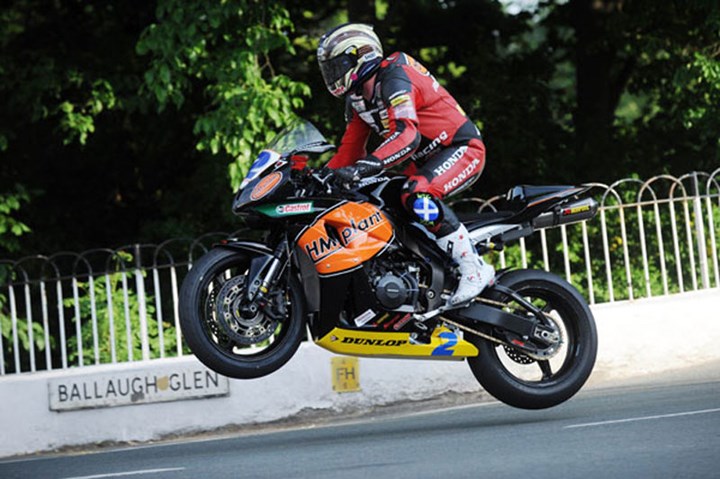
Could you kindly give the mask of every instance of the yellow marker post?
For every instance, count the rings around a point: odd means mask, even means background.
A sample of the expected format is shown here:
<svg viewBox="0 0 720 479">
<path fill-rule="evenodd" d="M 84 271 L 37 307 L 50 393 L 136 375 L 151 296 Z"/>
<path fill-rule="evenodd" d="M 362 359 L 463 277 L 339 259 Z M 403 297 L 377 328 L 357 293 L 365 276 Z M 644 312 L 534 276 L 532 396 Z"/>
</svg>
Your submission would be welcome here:
<svg viewBox="0 0 720 479">
<path fill-rule="evenodd" d="M 341 356 L 331 357 L 331 370 L 333 390 L 338 393 L 353 392 L 360 391 L 359 363 L 358 358 L 354 357 Z"/>
</svg>

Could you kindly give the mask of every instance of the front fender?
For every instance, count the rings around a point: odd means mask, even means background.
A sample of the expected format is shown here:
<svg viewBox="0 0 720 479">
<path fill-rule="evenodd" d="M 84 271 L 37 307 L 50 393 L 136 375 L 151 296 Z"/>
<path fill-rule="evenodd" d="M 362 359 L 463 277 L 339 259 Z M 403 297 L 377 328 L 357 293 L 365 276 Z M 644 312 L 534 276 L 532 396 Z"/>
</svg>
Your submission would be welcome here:
<svg viewBox="0 0 720 479">
<path fill-rule="evenodd" d="M 252 252 L 254 257 L 256 254 L 268 256 L 272 256 L 273 250 L 264 244 L 252 241 L 242 240 L 226 240 L 214 247 L 238 250 Z"/>
</svg>

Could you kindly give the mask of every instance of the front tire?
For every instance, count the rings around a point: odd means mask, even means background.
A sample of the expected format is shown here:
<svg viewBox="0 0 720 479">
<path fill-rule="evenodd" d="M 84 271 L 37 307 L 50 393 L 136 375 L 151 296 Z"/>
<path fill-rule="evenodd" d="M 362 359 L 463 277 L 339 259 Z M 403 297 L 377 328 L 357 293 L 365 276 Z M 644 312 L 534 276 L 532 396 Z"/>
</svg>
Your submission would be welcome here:
<svg viewBox="0 0 720 479">
<path fill-rule="evenodd" d="M 561 332 L 563 343 L 552 359 L 536 360 L 525 355 L 518 349 L 498 344 L 474 335 L 469 335 L 468 340 L 478 347 L 479 355 L 468 359 L 471 370 L 484 389 L 497 399 L 511 406 L 526 409 L 539 409 L 552 407 L 566 401 L 579 391 L 591 374 L 597 354 L 597 333 L 593 316 L 585 300 L 574 287 L 560 278 L 545 271 L 529 270 L 516 270 L 503 275 L 498 279 L 499 283 L 513 290 L 544 312 Z M 512 299 L 490 287 L 483 295 L 489 299 L 517 306 Z"/>
<path fill-rule="evenodd" d="M 252 318 L 243 317 L 238 310 L 238 304 L 243 296 L 251 257 L 246 252 L 220 248 L 214 248 L 194 263 L 182 285 L 179 302 L 180 323 L 185 340 L 192 351 L 202 363 L 211 369 L 229 377 L 240 379 L 250 379 L 268 375 L 283 366 L 296 352 L 305 334 L 305 323 L 304 304 L 301 285 L 296 278 L 281 280 L 266 296 L 268 300 L 267 313 L 262 311 Z"/>
</svg>

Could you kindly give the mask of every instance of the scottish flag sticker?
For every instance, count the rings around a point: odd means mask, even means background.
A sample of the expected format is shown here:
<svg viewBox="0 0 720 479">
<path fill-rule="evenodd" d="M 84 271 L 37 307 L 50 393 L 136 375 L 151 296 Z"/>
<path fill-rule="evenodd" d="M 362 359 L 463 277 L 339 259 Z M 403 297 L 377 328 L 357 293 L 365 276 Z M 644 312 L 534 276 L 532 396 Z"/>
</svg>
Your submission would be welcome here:
<svg viewBox="0 0 720 479">
<path fill-rule="evenodd" d="M 431 223 L 437 221 L 440 215 L 440 210 L 436 202 L 428 195 L 423 195 L 416 198 L 413 203 L 413 211 L 421 221 Z"/>
</svg>

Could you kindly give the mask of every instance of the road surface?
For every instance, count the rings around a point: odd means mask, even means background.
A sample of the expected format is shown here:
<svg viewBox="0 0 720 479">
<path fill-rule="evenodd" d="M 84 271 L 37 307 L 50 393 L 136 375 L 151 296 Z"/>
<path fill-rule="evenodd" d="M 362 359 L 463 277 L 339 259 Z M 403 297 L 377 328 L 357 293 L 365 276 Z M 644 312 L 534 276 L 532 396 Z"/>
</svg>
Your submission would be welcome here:
<svg viewBox="0 0 720 479">
<path fill-rule="evenodd" d="M 552 409 L 541 411 L 520 411 L 498 403 L 472 404 L 430 412 L 385 414 L 342 423 L 257 434 L 241 434 L 213 439 L 191 440 L 162 444 L 0 461 L 0 478 L 100 479 L 117 477 L 146 478 L 313 478 L 476 478 L 619 478 L 720 477 L 720 368 L 715 364 L 703 369 L 586 389 L 569 402 Z"/>
</svg>

